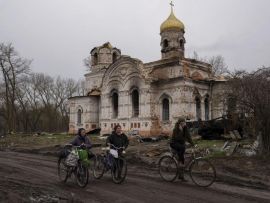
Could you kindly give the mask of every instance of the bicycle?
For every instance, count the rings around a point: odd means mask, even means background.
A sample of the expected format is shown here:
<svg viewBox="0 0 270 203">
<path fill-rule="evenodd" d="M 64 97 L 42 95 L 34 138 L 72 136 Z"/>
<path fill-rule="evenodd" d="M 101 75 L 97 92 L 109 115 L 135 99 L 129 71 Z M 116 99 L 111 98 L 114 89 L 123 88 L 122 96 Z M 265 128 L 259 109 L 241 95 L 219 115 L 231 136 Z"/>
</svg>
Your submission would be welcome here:
<svg viewBox="0 0 270 203">
<path fill-rule="evenodd" d="M 58 176 L 60 180 L 60 181 L 65 183 L 69 177 L 73 174 L 74 174 L 77 183 L 79 187 L 85 187 L 88 183 L 89 177 L 89 173 L 88 169 L 90 165 L 90 161 L 88 158 L 88 152 L 83 145 L 79 146 L 73 146 L 69 144 L 64 146 L 69 154 L 65 157 L 59 157 L 58 162 Z"/>
<path fill-rule="evenodd" d="M 127 172 L 127 164 L 125 159 L 122 154 L 125 154 L 124 147 L 117 147 L 112 144 L 111 143 L 109 147 L 101 148 L 103 149 L 101 150 L 106 152 L 98 155 L 97 155 L 95 163 L 93 169 L 93 174 L 94 178 L 99 179 L 103 177 L 104 173 L 110 170 L 111 172 L 112 179 L 114 183 L 119 184 L 123 182 L 125 180 Z"/>
<path fill-rule="evenodd" d="M 180 173 L 188 172 L 193 183 L 201 187 L 207 187 L 211 185 L 215 182 L 216 178 L 216 172 L 215 168 L 211 162 L 206 158 L 202 156 L 197 157 L 194 148 L 192 149 L 191 156 L 189 157 L 188 158 L 186 154 L 185 156 L 185 160 L 190 159 L 183 165 L 185 166 L 181 167 L 178 161 L 177 156 L 177 152 L 171 148 L 170 149 L 170 153 L 161 157 L 158 163 L 159 171 L 159 173 L 162 179 L 169 182 L 173 182 L 178 177 Z"/>
</svg>

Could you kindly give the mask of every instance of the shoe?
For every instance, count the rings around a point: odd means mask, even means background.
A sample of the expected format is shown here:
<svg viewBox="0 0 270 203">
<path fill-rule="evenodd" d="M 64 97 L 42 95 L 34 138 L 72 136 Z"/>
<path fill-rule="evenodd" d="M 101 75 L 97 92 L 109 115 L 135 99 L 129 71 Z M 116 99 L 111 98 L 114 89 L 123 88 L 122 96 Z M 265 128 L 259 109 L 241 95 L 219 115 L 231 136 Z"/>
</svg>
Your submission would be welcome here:
<svg viewBox="0 0 270 203">
<path fill-rule="evenodd" d="M 184 173 L 185 172 L 181 171 L 178 176 L 179 177 L 177 178 L 183 182 L 189 182 L 185 179 L 184 175 Z"/>
<path fill-rule="evenodd" d="M 180 180 L 183 182 L 188 182 L 188 180 L 184 178 L 184 176 L 183 175 L 179 175 L 178 178 Z"/>
<path fill-rule="evenodd" d="M 183 181 L 181 182 L 188 182 L 188 180 L 184 178 L 179 180 Z"/>
</svg>

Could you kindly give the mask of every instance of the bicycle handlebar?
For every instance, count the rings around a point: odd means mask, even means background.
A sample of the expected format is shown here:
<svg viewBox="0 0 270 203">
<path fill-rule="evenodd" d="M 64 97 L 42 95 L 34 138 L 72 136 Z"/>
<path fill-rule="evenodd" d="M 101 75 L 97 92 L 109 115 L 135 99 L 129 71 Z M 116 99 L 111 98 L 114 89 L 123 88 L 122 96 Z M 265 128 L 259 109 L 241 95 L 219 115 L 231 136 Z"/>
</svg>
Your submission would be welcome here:
<svg viewBox="0 0 270 203">
<path fill-rule="evenodd" d="M 111 146 L 117 150 L 122 149 L 123 149 L 124 151 L 125 147 L 117 147 L 114 145 L 110 143 L 106 144 L 110 146 Z"/>
<path fill-rule="evenodd" d="M 82 144 L 80 146 L 76 146 L 71 144 L 65 144 L 65 147 L 70 147 L 78 149 L 82 149 L 87 147 L 86 146 Z"/>
</svg>

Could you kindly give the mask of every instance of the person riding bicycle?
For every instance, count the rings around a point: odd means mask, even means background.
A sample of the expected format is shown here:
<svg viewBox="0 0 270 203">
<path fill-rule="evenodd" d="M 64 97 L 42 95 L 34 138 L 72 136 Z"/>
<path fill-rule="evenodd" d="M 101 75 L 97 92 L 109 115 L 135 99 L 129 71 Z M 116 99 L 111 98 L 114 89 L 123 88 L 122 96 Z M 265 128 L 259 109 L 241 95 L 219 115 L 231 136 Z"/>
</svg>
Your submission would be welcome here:
<svg viewBox="0 0 270 203">
<path fill-rule="evenodd" d="M 74 146 L 84 146 L 88 149 L 89 149 L 93 146 L 92 145 L 89 139 L 86 135 L 86 132 L 84 128 L 80 128 L 78 131 L 78 132 L 77 136 L 69 143 L 72 144 Z"/>
<path fill-rule="evenodd" d="M 125 150 L 128 147 L 129 143 L 129 141 L 126 135 L 123 133 L 122 132 L 121 126 L 119 124 L 114 127 L 114 130 L 111 135 L 107 138 L 106 143 L 106 145 L 111 144 L 118 148 L 123 147 L 124 147 Z M 120 152 L 120 154 L 122 150 L 123 151 L 122 149 Z M 110 147 L 113 148 L 113 146 Z"/>
<path fill-rule="evenodd" d="M 78 133 L 76 137 L 69 143 L 74 146 L 79 146 L 84 147 L 89 150 L 86 151 L 88 151 L 88 155 L 89 159 L 93 157 L 94 156 L 90 150 L 92 147 L 92 145 L 89 138 L 86 136 L 86 132 L 84 128 L 80 128 L 78 131 Z"/>
<path fill-rule="evenodd" d="M 123 133 L 122 132 L 121 126 L 119 124 L 114 127 L 114 130 L 111 135 L 107 138 L 106 143 L 106 145 L 113 144 L 111 145 L 109 147 L 113 149 L 115 147 L 119 148 L 123 147 L 123 149 L 118 150 L 118 152 L 121 156 L 122 151 L 128 147 L 129 143 L 129 141 L 126 135 Z M 123 164 L 124 163 L 120 162 L 120 168 L 118 176 L 119 177 L 121 176 L 122 166 L 123 168 Z M 110 162 L 112 161 L 111 159 Z"/>
<path fill-rule="evenodd" d="M 186 125 L 185 119 L 184 117 L 180 117 L 177 122 L 176 122 L 174 127 L 170 144 L 170 147 L 176 151 L 178 156 L 178 161 L 184 165 L 185 160 L 184 156 L 186 148 L 185 142 L 187 141 L 188 142 L 193 146 L 194 146 L 194 144 L 191 138 L 188 127 Z M 180 173 L 179 175 L 179 179 L 184 179 L 183 173 Z"/>
</svg>

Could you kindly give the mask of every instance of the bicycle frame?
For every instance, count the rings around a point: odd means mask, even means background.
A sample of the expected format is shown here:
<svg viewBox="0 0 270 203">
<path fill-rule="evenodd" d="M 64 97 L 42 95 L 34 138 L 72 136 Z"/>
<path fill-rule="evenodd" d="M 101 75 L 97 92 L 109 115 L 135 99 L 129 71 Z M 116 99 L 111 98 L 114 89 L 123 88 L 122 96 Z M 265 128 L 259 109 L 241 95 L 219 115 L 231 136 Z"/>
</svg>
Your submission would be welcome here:
<svg viewBox="0 0 270 203">
<path fill-rule="evenodd" d="M 201 159 L 203 158 L 202 156 L 198 156 L 197 158 L 196 153 L 194 149 L 192 149 L 190 158 L 187 163 L 186 161 L 184 165 L 184 169 L 186 169 L 190 170 L 190 168 L 191 164 L 197 160 L 197 159 Z M 175 157 L 178 156 L 170 146 L 169 150 L 170 148 L 170 155 L 176 162 L 179 167 L 179 162 L 177 158 Z M 185 160 L 187 160 L 187 159 L 186 155 L 188 154 L 183 155 L 185 156 Z"/>
</svg>

